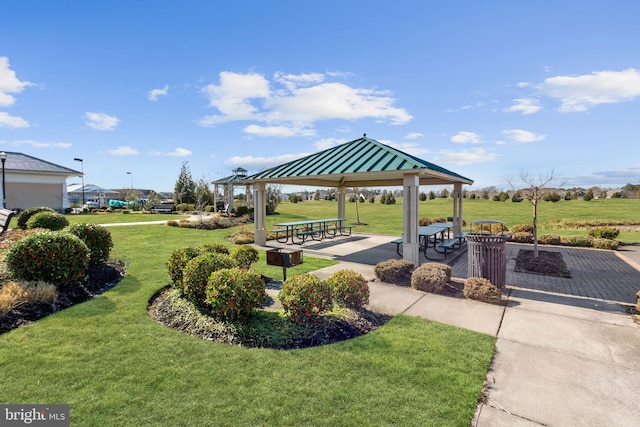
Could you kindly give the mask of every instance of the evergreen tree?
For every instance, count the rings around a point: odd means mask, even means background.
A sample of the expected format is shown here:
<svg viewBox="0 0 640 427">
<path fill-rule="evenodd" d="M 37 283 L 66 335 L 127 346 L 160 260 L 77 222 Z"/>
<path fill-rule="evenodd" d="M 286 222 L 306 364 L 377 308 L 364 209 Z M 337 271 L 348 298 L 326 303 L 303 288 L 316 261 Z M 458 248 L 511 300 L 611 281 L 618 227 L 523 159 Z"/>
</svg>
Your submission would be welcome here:
<svg viewBox="0 0 640 427">
<path fill-rule="evenodd" d="M 174 202 L 178 204 L 184 203 L 195 204 L 196 200 L 195 194 L 196 188 L 196 184 L 193 179 L 187 162 L 185 160 L 182 164 L 179 176 L 174 188 Z"/>
</svg>

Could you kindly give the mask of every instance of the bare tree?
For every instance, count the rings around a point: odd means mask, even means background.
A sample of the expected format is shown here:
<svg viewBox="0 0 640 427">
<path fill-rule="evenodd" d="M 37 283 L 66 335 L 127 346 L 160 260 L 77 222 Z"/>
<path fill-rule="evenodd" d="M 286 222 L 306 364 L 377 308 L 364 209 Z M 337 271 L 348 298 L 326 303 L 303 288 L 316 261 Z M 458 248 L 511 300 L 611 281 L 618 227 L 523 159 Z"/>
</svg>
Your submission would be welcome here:
<svg viewBox="0 0 640 427">
<path fill-rule="evenodd" d="M 275 213 L 278 205 L 281 200 L 282 193 L 281 192 L 281 185 L 266 185 L 266 214 L 271 215 Z"/>
<path fill-rule="evenodd" d="M 535 177 L 528 172 L 520 172 L 520 180 L 528 186 L 520 191 L 524 199 L 528 200 L 533 205 L 533 229 L 534 251 L 534 258 L 537 258 L 539 254 L 538 249 L 537 224 L 538 210 L 538 203 L 545 198 L 546 194 L 552 191 L 548 187 L 555 178 L 553 168 L 549 173 Z M 510 181 L 509 183 L 513 188 L 513 185 Z"/>
<path fill-rule="evenodd" d="M 207 205 L 211 204 L 211 193 L 210 189 L 208 185 L 208 181 L 204 177 L 199 179 L 196 185 L 194 193 L 195 209 L 197 213 L 199 223 L 204 223 L 204 211 Z"/>
</svg>

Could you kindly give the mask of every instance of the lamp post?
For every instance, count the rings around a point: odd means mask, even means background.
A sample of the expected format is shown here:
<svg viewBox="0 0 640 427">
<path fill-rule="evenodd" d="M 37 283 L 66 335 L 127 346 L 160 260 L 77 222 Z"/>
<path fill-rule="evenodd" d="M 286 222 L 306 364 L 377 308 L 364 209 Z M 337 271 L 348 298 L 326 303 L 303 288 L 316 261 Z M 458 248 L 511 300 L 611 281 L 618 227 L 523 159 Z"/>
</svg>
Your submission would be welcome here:
<svg viewBox="0 0 640 427">
<path fill-rule="evenodd" d="M 84 207 L 85 203 L 85 191 L 84 178 L 83 163 L 83 159 L 79 158 L 74 158 L 74 161 L 77 161 L 81 163 L 81 167 L 82 177 L 81 175 L 82 181 L 82 208 Z"/>
<path fill-rule="evenodd" d="M 2 208 L 6 210 L 6 197 L 5 176 L 5 163 L 7 156 L 7 154 L 3 151 L 4 152 L 0 152 L 0 159 L 2 166 L 2 191 L 3 199 Z"/>
<path fill-rule="evenodd" d="M 131 190 L 133 190 L 133 178 L 132 174 L 133 176 L 132 172 L 127 172 L 128 175 L 131 175 Z"/>
</svg>

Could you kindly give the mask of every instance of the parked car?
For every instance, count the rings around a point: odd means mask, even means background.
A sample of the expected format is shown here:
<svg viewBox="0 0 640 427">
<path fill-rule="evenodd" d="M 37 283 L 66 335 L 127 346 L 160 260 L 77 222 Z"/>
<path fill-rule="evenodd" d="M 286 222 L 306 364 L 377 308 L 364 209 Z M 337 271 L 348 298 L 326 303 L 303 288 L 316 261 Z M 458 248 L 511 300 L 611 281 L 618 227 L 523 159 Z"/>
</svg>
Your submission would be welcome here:
<svg viewBox="0 0 640 427">
<path fill-rule="evenodd" d="M 176 205 L 173 203 L 161 203 L 153 206 L 148 210 L 152 213 L 172 213 L 176 211 Z"/>
</svg>

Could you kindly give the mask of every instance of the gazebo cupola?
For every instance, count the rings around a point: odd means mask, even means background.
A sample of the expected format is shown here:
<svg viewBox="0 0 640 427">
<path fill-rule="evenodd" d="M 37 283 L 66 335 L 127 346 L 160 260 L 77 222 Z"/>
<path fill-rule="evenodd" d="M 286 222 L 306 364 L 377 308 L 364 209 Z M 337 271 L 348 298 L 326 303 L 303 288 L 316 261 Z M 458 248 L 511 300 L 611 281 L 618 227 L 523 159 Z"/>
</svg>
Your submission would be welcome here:
<svg viewBox="0 0 640 427">
<path fill-rule="evenodd" d="M 245 186 L 245 192 L 247 205 L 251 206 L 251 184 L 246 182 L 247 174 L 248 171 L 243 168 L 239 167 L 232 170 L 233 174 L 213 182 L 214 186 L 214 199 L 215 210 L 218 211 L 218 202 L 219 187 L 222 187 L 224 193 L 222 197 L 223 204 L 229 204 L 232 209 L 234 205 L 234 186 Z"/>
</svg>

